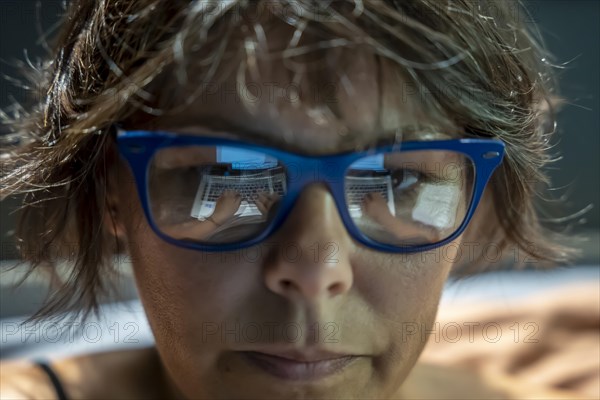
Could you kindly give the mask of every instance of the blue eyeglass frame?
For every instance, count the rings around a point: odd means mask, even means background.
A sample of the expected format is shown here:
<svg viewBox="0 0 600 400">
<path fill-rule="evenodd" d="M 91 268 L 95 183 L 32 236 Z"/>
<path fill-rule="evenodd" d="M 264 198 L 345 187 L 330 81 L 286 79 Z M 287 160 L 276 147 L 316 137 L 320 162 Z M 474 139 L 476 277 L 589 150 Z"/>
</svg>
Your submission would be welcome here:
<svg viewBox="0 0 600 400">
<path fill-rule="evenodd" d="M 334 155 L 316 156 L 301 155 L 257 144 L 230 139 L 189 135 L 163 131 L 131 130 L 117 129 L 117 144 L 120 154 L 128 163 L 132 171 L 140 200 L 147 220 L 154 232 L 162 239 L 176 246 L 203 251 L 233 251 L 256 245 L 268 237 L 280 227 L 289 214 L 302 191 L 307 185 L 318 182 L 326 184 L 333 197 L 340 216 L 349 234 L 360 243 L 376 250 L 393 253 L 409 253 L 425 251 L 440 247 L 453 240 L 463 232 L 470 221 L 493 171 L 499 166 L 503 158 L 505 145 L 502 141 L 495 139 L 473 139 L 469 138 L 445 140 L 402 142 L 357 152 L 348 152 Z M 149 164 L 154 154 L 161 149 L 189 145 L 222 146 L 231 146 L 264 153 L 277 158 L 287 168 L 293 165 L 302 166 L 301 174 L 292 178 L 287 174 L 287 194 L 283 197 L 276 214 L 270 223 L 261 234 L 246 241 L 224 244 L 203 244 L 174 239 L 162 233 L 155 224 L 149 207 L 148 178 Z M 453 151 L 464 154 L 473 162 L 475 174 L 472 199 L 463 222 L 453 234 L 439 242 L 415 246 L 395 246 L 374 241 L 360 231 L 354 224 L 346 206 L 344 187 L 344 175 L 349 166 L 360 158 L 395 151 L 414 151 L 416 150 L 442 150 Z"/>
</svg>

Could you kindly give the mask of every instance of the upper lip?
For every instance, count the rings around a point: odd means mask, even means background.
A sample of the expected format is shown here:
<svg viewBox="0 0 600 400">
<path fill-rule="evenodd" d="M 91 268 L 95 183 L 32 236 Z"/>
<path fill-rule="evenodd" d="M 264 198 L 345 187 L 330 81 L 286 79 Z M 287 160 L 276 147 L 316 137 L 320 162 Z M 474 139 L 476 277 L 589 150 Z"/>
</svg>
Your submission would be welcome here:
<svg viewBox="0 0 600 400">
<path fill-rule="evenodd" d="M 262 349 L 248 352 L 288 359 L 289 360 L 299 362 L 317 362 L 354 356 L 353 354 L 339 353 L 323 349 L 313 348 L 307 348 L 303 349 L 281 349 L 277 350 L 271 349 Z"/>
</svg>

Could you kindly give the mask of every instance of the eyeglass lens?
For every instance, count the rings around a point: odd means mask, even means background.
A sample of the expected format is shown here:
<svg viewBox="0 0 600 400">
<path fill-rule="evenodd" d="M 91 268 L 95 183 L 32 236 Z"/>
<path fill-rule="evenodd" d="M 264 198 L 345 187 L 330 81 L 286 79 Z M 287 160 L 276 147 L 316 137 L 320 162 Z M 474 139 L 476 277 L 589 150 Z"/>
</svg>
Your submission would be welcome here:
<svg viewBox="0 0 600 400">
<path fill-rule="evenodd" d="M 158 150 L 151 160 L 148 175 L 148 192 L 151 217 L 154 223 L 163 234 L 177 240 L 216 245 L 242 242 L 257 236 L 269 226 L 288 190 L 288 186 L 298 174 L 298 170 L 265 153 L 229 146 L 195 146 L 169 147 Z M 346 209 L 355 227 L 366 236 L 379 243 L 395 246 L 416 246 L 435 243 L 446 239 L 456 231 L 465 218 L 473 194 L 474 167 L 472 161 L 462 153 L 443 150 L 416 150 L 412 151 L 398 151 L 364 157 L 354 162 L 344 173 L 344 191 Z"/>
</svg>

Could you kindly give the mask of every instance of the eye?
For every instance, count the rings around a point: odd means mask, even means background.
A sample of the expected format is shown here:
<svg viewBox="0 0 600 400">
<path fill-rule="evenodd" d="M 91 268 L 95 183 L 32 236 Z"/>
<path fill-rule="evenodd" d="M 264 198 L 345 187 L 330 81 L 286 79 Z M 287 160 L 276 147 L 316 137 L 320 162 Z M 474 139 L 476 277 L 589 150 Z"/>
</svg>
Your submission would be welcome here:
<svg viewBox="0 0 600 400">
<path fill-rule="evenodd" d="M 421 173 L 417 171 L 408 169 L 397 169 L 392 172 L 392 184 L 393 190 L 405 191 L 409 190 L 419 183 L 422 177 Z"/>
</svg>

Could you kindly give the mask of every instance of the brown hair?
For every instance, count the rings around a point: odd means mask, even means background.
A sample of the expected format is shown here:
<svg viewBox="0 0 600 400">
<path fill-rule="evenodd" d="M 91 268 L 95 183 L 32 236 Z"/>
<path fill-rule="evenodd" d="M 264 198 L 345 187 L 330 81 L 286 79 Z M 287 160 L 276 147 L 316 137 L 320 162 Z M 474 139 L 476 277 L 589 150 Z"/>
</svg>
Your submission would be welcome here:
<svg viewBox="0 0 600 400">
<path fill-rule="evenodd" d="M 290 25 L 290 32 L 308 39 L 293 42 L 275 56 L 298 60 L 314 51 L 333 48 L 352 51 L 357 45 L 369 48 L 378 58 L 395 65 L 415 86 L 434 95 L 426 96 L 428 110 L 452 121 L 470 135 L 499 138 L 506 144 L 506 159 L 493 176 L 488 195 L 491 200 L 486 222 L 470 229 L 475 235 L 495 241 L 501 250 L 513 245 L 539 260 L 565 262 L 570 251 L 557 243 L 540 223 L 533 201 L 546 180 L 541 168 L 550 160 L 548 136 L 554 131 L 554 117 L 551 104 L 554 82 L 543 51 L 527 23 L 529 17 L 517 2 L 457 0 L 445 3 L 437 0 L 394 1 L 368 0 L 326 2 L 308 1 L 249 1 L 221 2 L 170 0 L 72 0 L 51 57 L 30 75 L 38 90 L 39 101 L 26 112 L 22 109 L 3 120 L 12 133 L 4 137 L 0 199 L 14 194 L 25 194 L 17 235 L 23 259 L 35 267 L 54 264 L 53 255 L 59 247 L 73 262 L 68 279 L 35 317 L 48 315 L 73 304 L 87 313 L 98 307 L 98 295 L 106 290 L 112 266 L 111 254 L 120 246 L 101 226 L 106 210 L 107 174 L 112 164 L 107 149 L 112 137 L 107 134 L 113 122 L 155 117 L 167 111 L 165 95 L 155 90 L 166 76 L 175 76 L 184 87 L 189 60 L 196 60 L 201 83 L 217 79 L 217 70 L 243 48 L 246 68 L 266 37 L 264 31 L 274 25 Z M 461 271 L 472 272 L 476 263 L 472 262 Z"/>
</svg>

